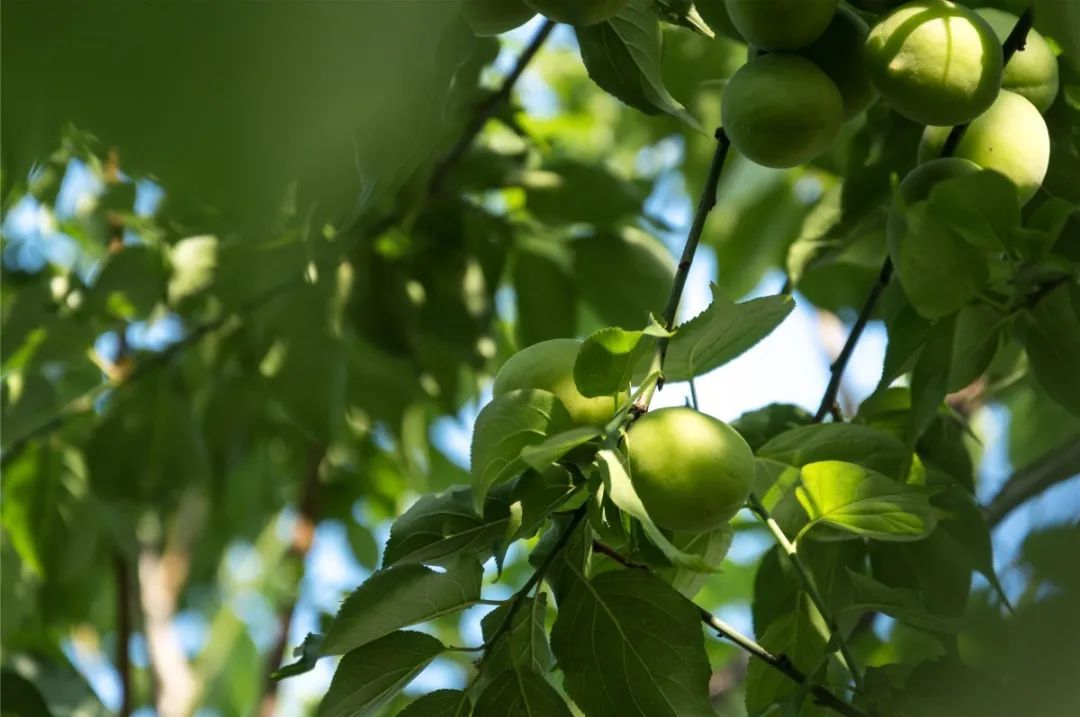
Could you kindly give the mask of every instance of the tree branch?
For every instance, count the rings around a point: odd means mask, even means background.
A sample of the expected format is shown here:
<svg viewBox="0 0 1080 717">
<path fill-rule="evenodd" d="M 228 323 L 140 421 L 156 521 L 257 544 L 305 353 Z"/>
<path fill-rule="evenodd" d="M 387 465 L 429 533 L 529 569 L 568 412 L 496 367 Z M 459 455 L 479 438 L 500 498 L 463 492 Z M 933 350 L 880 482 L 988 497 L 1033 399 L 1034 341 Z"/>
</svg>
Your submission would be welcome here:
<svg viewBox="0 0 1080 717">
<path fill-rule="evenodd" d="M 853 679 L 857 690 L 863 691 L 864 687 L 863 679 L 848 645 L 840 633 L 839 624 L 827 606 L 812 577 L 799 556 L 795 545 L 789 540 L 775 520 L 770 516 L 766 508 L 752 492 L 748 500 L 751 510 L 763 521 L 787 556 L 805 590 L 816 608 L 824 620 L 830 632 L 830 638 L 835 640 Z"/>
<path fill-rule="evenodd" d="M 692 224 L 679 262 L 662 316 L 665 326 L 669 331 L 674 327 L 677 311 L 693 260 L 700 242 L 706 220 L 717 201 L 718 185 L 730 146 L 730 141 L 723 128 L 718 128 L 715 132 L 716 145 L 707 178 L 699 199 Z M 656 389 L 663 387 L 662 375 L 660 380 L 641 395 L 632 408 L 632 413 L 635 417 L 643 414 L 647 411 Z M 660 338 L 657 343 L 657 347 L 649 373 L 661 372 L 666 354 L 668 339 Z"/>
<path fill-rule="evenodd" d="M 731 642 L 752 656 L 766 663 L 792 680 L 808 689 L 817 703 L 847 717 L 867 717 L 866 713 L 841 699 L 823 686 L 814 684 L 785 655 L 774 655 L 750 637 L 744 635 L 721 619 L 695 603 L 703 623 L 716 632 L 718 636 Z M 633 562 L 609 546 L 594 540 L 593 549 L 628 568 L 650 570 L 647 566 Z"/>
<path fill-rule="evenodd" d="M 302 567 L 313 542 L 314 534 L 318 519 L 318 503 L 319 469 L 325 455 L 325 447 L 313 444 L 309 450 L 309 460 L 298 506 L 298 514 L 288 555 Z M 268 655 L 259 712 L 262 717 L 270 717 L 274 712 L 276 705 L 278 682 L 272 676 L 281 666 L 288 643 L 290 629 L 297 601 L 294 597 L 282 609 L 279 614 L 279 634 Z"/>
<path fill-rule="evenodd" d="M 118 713 L 120 717 L 130 717 L 133 711 L 132 678 L 131 674 L 130 647 L 132 632 L 132 624 L 129 565 L 126 557 L 117 552 L 114 556 L 114 571 L 116 595 L 116 619 L 117 623 L 116 654 L 116 668 L 121 682 L 121 704 Z"/>
<path fill-rule="evenodd" d="M 874 311 L 876 304 L 891 278 L 893 271 L 892 259 L 886 258 L 877 278 L 839 355 L 830 367 L 831 377 L 812 421 L 819 423 L 834 410 L 844 374 L 860 338 Z"/>
<path fill-rule="evenodd" d="M 1052 486 L 1064 481 L 1080 476 L 1080 439 L 1073 439 L 1013 473 L 1000 490 L 985 507 L 984 512 L 988 525 L 992 528 L 997 526 L 1015 509 L 1027 501 L 1039 495 Z"/>
<path fill-rule="evenodd" d="M 530 62 L 542 46 L 557 23 L 547 19 L 519 57 L 514 67 L 497 91 L 491 94 L 482 102 L 478 104 L 463 133 L 445 157 L 434 169 L 428 184 L 427 190 L 429 195 L 438 194 L 450 170 L 464 155 L 487 122 L 494 114 L 500 104 L 509 98 L 514 86 Z"/>
</svg>

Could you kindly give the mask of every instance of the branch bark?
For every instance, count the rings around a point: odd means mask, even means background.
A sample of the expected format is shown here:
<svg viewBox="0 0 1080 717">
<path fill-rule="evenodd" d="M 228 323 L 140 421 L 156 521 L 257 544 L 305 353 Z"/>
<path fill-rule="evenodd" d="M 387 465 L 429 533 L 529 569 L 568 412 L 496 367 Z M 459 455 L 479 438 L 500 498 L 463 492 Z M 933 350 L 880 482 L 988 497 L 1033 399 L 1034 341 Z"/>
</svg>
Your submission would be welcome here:
<svg viewBox="0 0 1080 717">
<path fill-rule="evenodd" d="M 319 469 L 325 455 L 325 447 L 318 445 L 312 445 L 309 450 L 308 463 L 298 505 L 298 514 L 289 551 L 289 559 L 296 561 L 302 567 L 313 542 L 314 534 L 318 519 L 318 503 Z M 279 631 L 278 636 L 267 658 L 259 715 L 266 717 L 273 715 L 276 707 L 278 682 L 270 676 L 281 666 L 288 643 L 290 629 L 297 602 L 295 596 L 279 611 Z"/>
<path fill-rule="evenodd" d="M 116 619 L 117 623 L 116 654 L 116 668 L 121 682 L 121 704 L 118 713 L 120 717 L 130 717 L 133 711 L 132 678 L 131 673 L 130 646 L 132 631 L 131 597 L 130 590 L 131 585 L 129 565 L 127 558 L 118 552 L 114 556 L 114 572 L 116 595 Z"/>
<path fill-rule="evenodd" d="M 1039 495 L 1052 486 L 1069 479 L 1080 476 L 1080 437 L 1066 443 L 1013 473 L 1000 490 L 990 501 L 984 510 L 988 525 L 992 528 L 997 526 L 1015 509 L 1027 501 Z"/>
<path fill-rule="evenodd" d="M 700 242 L 705 223 L 717 200 L 718 185 L 730 146 L 730 141 L 722 127 L 715 131 L 716 146 L 706 181 L 699 198 L 692 225 L 686 240 L 662 316 L 666 328 L 670 330 L 674 327 L 677 311 L 693 260 Z M 634 416 L 642 415 L 647 411 L 656 389 L 663 388 L 662 374 L 660 380 L 641 395 L 631 410 Z M 668 342 L 666 338 L 659 338 L 649 373 L 662 372 Z"/>
</svg>

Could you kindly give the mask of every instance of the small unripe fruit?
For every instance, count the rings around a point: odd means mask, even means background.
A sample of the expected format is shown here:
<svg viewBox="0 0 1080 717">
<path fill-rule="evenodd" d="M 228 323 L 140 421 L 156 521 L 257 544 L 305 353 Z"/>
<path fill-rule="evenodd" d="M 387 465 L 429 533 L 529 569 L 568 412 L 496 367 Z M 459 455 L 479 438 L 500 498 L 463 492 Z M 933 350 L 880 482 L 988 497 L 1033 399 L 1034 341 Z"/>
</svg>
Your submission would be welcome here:
<svg viewBox="0 0 1080 717">
<path fill-rule="evenodd" d="M 953 153 L 955 157 L 967 159 L 986 169 L 995 171 L 1009 178 L 1017 187 L 1021 205 L 1030 200 L 1040 187 L 1048 169 L 1050 156 L 1050 143 L 1047 125 L 1039 112 L 1032 103 L 1020 95 L 1009 91 L 1002 91 L 998 98 L 988 110 L 970 123 Z M 939 156 L 950 131 L 950 127 L 928 127 L 924 132 L 918 153 L 918 161 L 924 162 Z"/>
<path fill-rule="evenodd" d="M 526 0 L 527 4 L 546 17 L 551 20 L 578 26 L 584 26 L 593 25 L 610 19 L 616 15 L 628 4 L 628 0 Z"/>
<path fill-rule="evenodd" d="M 837 8 L 838 0 L 725 0 L 725 5 L 732 22 L 749 44 L 772 51 L 799 50 L 809 45 L 824 32 Z"/>
<path fill-rule="evenodd" d="M 972 120 L 992 104 L 1001 86 L 1002 70 L 1002 52 L 999 40 L 988 23 L 972 10 L 944 0 L 918 0 L 897 8 L 871 29 L 866 45 L 866 56 L 871 79 L 883 98 L 900 114 L 918 123 L 932 125 L 956 125 Z"/>
<path fill-rule="evenodd" d="M 722 124 L 733 145 L 749 159 L 761 165 L 780 168 L 793 167 L 811 160 L 826 150 L 843 122 L 843 99 L 835 84 L 812 62 L 796 55 L 767 54 L 750 61 L 736 72 L 724 90 L 722 100 Z"/>
<path fill-rule="evenodd" d="M 1014 53 L 1004 68 L 1002 88 L 1024 96 L 1043 114 L 1049 109 L 1059 90 L 1059 75 L 1058 60 L 1046 40 L 1038 31 L 1030 29 L 1026 37 L 1024 49 Z M 983 7 L 976 12 L 989 23 L 1001 41 L 1006 39 L 1018 20 L 1017 16 L 1001 10 Z"/>
<path fill-rule="evenodd" d="M 576 425 L 602 427 L 610 420 L 618 407 L 612 397 L 587 398 L 578 391 L 574 378 L 574 364 L 582 342 L 575 339 L 553 339 L 534 344 L 513 355 L 499 370 L 494 380 L 493 395 L 497 396 L 517 389 L 536 389 L 548 391 L 560 400 Z M 628 390 L 619 397 L 619 406 L 628 399 Z"/>
<path fill-rule="evenodd" d="M 522 25 L 536 15 L 536 11 L 527 5 L 521 0 L 464 0 L 462 7 L 462 13 L 467 23 L 477 36 L 495 36 L 516 28 Z"/>
<path fill-rule="evenodd" d="M 649 515 L 658 526 L 672 530 L 697 532 L 714 529 L 726 523 L 740 508 L 748 496 L 754 476 L 754 457 L 748 445 L 736 431 L 721 421 L 689 408 L 676 407 L 660 409 L 647 414 L 637 421 L 628 432 L 628 455 L 631 481 Z"/>
</svg>

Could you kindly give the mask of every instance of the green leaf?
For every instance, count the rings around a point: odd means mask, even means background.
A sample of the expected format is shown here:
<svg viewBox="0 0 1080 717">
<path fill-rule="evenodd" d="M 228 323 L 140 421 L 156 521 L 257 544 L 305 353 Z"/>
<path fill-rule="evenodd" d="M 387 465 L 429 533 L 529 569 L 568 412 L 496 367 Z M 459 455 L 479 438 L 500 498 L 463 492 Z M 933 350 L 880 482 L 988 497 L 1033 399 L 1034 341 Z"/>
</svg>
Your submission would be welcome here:
<svg viewBox="0 0 1080 717">
<path fill-rule="evenodd" d="M 731 426 L 746 440 L 751 449 L 755 452 L 772 439 L 788 430 L 811 423 L 812 415 L 800 406 L 776 403 L 743 414 L 731 422 Z"/>
<path fill-rule="evenodd" d="M 819 524 L 862 537 L 888 541 L 902 541 L 919 540 L 930 534 L 937 522 L 937 512 L 931 505 L 926 493 L 854 464 L 841 461 L 823 461 L 802 466 L 801 485 L 796 490 L 796 497 L 811 520 L 802 530 L 803 535 Z"/>
<path fill-rule="evenodd" d="M 854 603 L 845 609 L 849 611 L 860 613 L 867 611 L 880 612 L 919 628 L 941 632 L 956 632 L 960 626 L 956 619 L 946 616 L 935 615 L 924 605 L 919 594 L 911 590 L 891 587 L 860 573 L 847 569 L 847 575 L 854 589 Z"/>
<path fill-rule="evenodd" d="M 673 565 L 699 572 L 711 573 L 718 572 L 718 568 L 705 561 L 702 556 L 684 551 L 675 546 L 650 517 L 635 490 L 629 475 L 619 456 L 609 449 L 603 449 L 598 454 L 598 462 L 601 468 L 607 492 L 612 502 L 620 509 L 638 520 L 649 539 Z"/>
<path fill-rule="evenodd" d="M 966 241 L 953 230 L 931 214 L 927 202 L 918 202 L 906 208 L 902 215 L 898 213 L 891 217 L 888 235 L 889 253 L 904 291 L 917 311 L 926 318 L 935 319 L 949 315 L 970 301 L 985 284 L 989 276 L 989 270 L 983 252 Z"/>
<path fill-rule="evenodd" d="M 554 435 L 540 444 L 525 447 L 521 453 L 522 460 L 529 466 L 535 470 L 543 470 L 563 457 L 572 450 L 600 436 L 601 430 L 591 427 L 580 427 Z"/>
<path fill-rule="evenodd" d="M 617 233 L 603 233 L 574 240 L 571 245 L 574 253 L 573 273 L 582 296 L 604 323 L 624 328 L 637 329 L 649 321 L 650 313 L 660 311 L 664 306 L 675 271 L 675 263 L 667 249 L 656 237 L 630 226 Z"/>
<path fill-rule="evenodd" d="M 569 597 L 560 603 L 560 610 L 552 630 L 552 647 L 565 676 L 564 687 L 586 715 L 640 715 L 644 717 L 703 717 L 713 714 L 708 701 L 709 666 L 698 609 L 658 577 L 638 569 L 603 572 L 590 580 L 576 572 Z"/>
<path fill-rule="evenodd" d="M 828 635 L 828 630 L 805 594 L 799 593 L 796 600 L 795 609 L 785 613 L 768 625 L 759 641 L 762 646 L 774 654 L 783 654 L 803 673 L 812 676 L 824 660 Z M 752 715 L 762 713 L 779 700 L 793 693 L 800 686 L 761 660 L 750 660 L 748 667 L 745 686 L 747 712 Z"/>
<path fill-rule="evenodd" d="M 613 227 L 630 217 L 640 214 L 649 189 L 646 181 L 625 179 L 601 164 L 562 157 L 546 163 L 541 169 L 523 173 L 519 179 L 526 191 L 526 204 L 531 213 L 546 226 L 586 223 L 601 227 Z"/>
<path fill-rule="evenodd" d="M 550 392 L 538 390 L 516 390 L 497 396 L 481 410 L 475 423 L 471 446 L 471 467 L 474 507 L 479 511 L 490 488 L 515 477 L 526 469 L 525 461 L 521 457 L 522 448 L 541 443 L 551 436 L 570 429 L 573 424 L 563 404 Z"/>
<path fill-rule="evenodd" d="M 869 426 L 841 423 L 830 423 L 797 427 L 783 433 L 770 440 L 758 450 L 757 456 L 799 468 L 810 463 L 829 460 L 847 461 L 894 478 L 907 478 L 900 473 L 910 462 L 910 451 L 906 445 L 893 435 Z"/>
<path fill-rule="evenodd" d="M 371 642 L 402 628 L 453 613 L 474 604 L 479 600 L 483 569 L 473 557 L 461 557 L 448 564 L 443 573 L 419 564 L 399 564 L 375 573 L 345 599 L 326 632 L 322 650 L 325 655 L 340 654 Z"/>
<path fill-rule="evenodd" d="M 442 689 L 427 694 L 417 698 L 398 714 L 398 717 L 468 717 L 472 712 L 472 706 L 466 693 L 460 690 Z"/>
<path fill-rule="evenodd" d="M 962 308 L 956 316 L 951 359 L 948 375 L 947 388 L 949 392 L 957 391 L 969 385 L 981 376 L 990 365 L 1001 342 L 1007 323 L 1007 318 L 996 308 L 983 304 L 971 304 Z"/>
<path fill-rule="evenodd" d="M 1008 178 L 996 172 L 978 172 L 968 175 L 949 178 L 934 185 L 930 192 L 929 209 L 933 215 L 973 246 L 999 252 L 1009 245 L 1012 233 L 1020 225 L 1020 206 L 1016 188 Z"/>
<path fill-rule="evenodd" d="M 129 246 L 108 255 L 99 274 L 93 284 L 88 300 L 99 304 L 111 313 L 125 319 L 145 318 L 157 304 L 165 299 L 167 277 L 163 259 L 159 253 L 149 246 Z"/>
<path fill-rule="evenodd" d="M 546 340 L 577 335 L 577 288 L 571 274 L 571 256 L 565 244 L 547 240 L 523 241 L 518 242 L 513 255 L 513 283 L 516 301 L 516 327 L 519 344 L 524 347 Z"/>
<path fill-rule="evenodd" d="M 733 538 L 733 531 L 729 523 L 714 530 L 698 533 L 674 532 L 671 539 L 672 544 L 684 554 L 700 556 L 701 560 L 718 570 L 731 546 Z M 660 571 L 661 575 L 677 590 L 691 600 L 705 585 L 710 580 L 710 573 L 700 571 L 685 567 L 676 567 Z"/>
<path fill-rule="evenodd" d="M 794 307 L 794 300 L 788 295 L 767 296 L 737 304 L 727 299 L 719 288 L 712 284 L 713 302 L 705 311 L 679 327 L 669 344 L 664 367 L 665 379 L 671 381 L 684 381 L 704 374 L 727 363 L 755 345 L 780 325 Z"/>
<path fill-rule="evenodd" d="M 477 689 L 481 690 L 497 676 L 506 671 L 548 673 L 553 668 L 554 660 L 547 640 L 546 621 L 547 602 L 546 593 L 540 592 L 534 597 L 525 599 L 514 616 L 513 626 L 507 628 L 499 642 L 489 649 L 485 656 L 481 673 L 477 679 Z M 490 641 L 498 630 L 502 627 L 510 608 L 509 600 L 486 615 L 481 621 L 482 634 L 485 642 Z"/>
<path fill-rule="evenodd" d="M 1077 379 L 1077 371 L 1080 366 L 1080 285 L 1066 284 L 1056 288 L 1048 294 L 1030 311 L 1025 345 L 1036 379 L 1050 397 L 1074 415 L 1080 416 L 1080 383 Z"/>
<path fill-rule="evenodd" d="M 528 715 L 532 717 L 571 717 L 571 713 L 564 700 L 545 678 L 530 670 L 518 671 L 509 670 L 499 675 L 478 697 L 476 707 L 473 713 L 474 717 L 504 717 L 508 715 Z"/>
<path fill-rule="evenodd" d="M 588 397 L 612 396 L 627 390 L 630 384 L 635 365 L 643 354 L 642 348 L 649 348 L 652 342 L 642 342 L 644 333 L 640 331 L 629 331 L 615 327 L 608 327 L 595 332 L 581 344 L 574 366 L 574 379 L 579 392 Z"/>
<path fill-rule="evenodd" d="M 51 717 L 52 714 L 38 689 L 34 684 L 11 669 L 3 669 L 0 673 L 0 689 L 2 689 L 4 702 L 2 714 L 23 717 Z"/>
<path fill-rule="evenodd" d="M 318 717 L 364 717 L 375 714 L 385 703 L 396 695 L 436 657 L 446 649 L 437 639 L 426 634 L 399 630 L 347 653 L 338 665 L 328 690 L 317 711 Z"/>
<path fill-rule="evenodd" d="M 930 332 L 931 322 L 918 314 L 904 297 L 896 309 L 884 317 L 888 338 L 881 378 L 878 385 L 879 391 L 888 388 L 897 378 L 910 371 Z M 894 284 L 889 288 L 898 287 Z"/>
<path fill-rule="evenodd" d="M 952 364 L 952 349 L 956 322 L 950 317 L 940 321 L 931 328 L 930 333 L 911 373 L 909 443 L 914 444 L 934 419 L 946 397 L 949 375 Z"/>
<path fill-rule="evenodd" d="M 701 131 L 700 124 L 671 95 L 664 84 L 661 69 L 662 31 L 653 0 L 630 0 L 629 4 L 614 18 L 595 25 L 575 28 L 583 62 L 590 78 L 605 91 L 631 106 L 647 114 L 667 113 L 681 120 L 697 131 Z"/>
</svg>

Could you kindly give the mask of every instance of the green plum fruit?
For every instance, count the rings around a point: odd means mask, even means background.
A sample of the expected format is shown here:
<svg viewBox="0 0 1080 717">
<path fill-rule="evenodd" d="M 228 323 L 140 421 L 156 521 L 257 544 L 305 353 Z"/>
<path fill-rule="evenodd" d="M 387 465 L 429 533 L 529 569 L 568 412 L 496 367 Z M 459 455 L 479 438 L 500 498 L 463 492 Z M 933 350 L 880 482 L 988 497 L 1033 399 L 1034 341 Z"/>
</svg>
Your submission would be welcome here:
<svg viewBox="0 0 1080 717">
<path fill-rule="evenodd" d="M 628 389 L 618 397 L 618 402 L 612 397 L 587 398 L 578 391 L 574 378 L 574 364 L 582 342 L 575 339 L 553 339 L 534 344 L 513 355 L 498 371 L 494 381 L 493 394 L 497 396 L 517 389 L 536 389 L 549 391 L 560 400 L 576 425 L 602 427 L 609 421 L 616 411 L 629 397 Z"/>
<path fill-rule="evenodd" d="M 809 45 L 824 32 L 837 8 L 839 0 L 724 0 L 731 21 L 748 43 L 760 48 L 773 51 L 799 50 Z"/>
<path fill-rule="evenodd" d="M 1002 88 L 1024 96 L 1044 114 L 1054 101 L 1059 89 L 1059 71 L 1057 58 L 1044 37 L 1037 31 L 1033 29 L 1028 32 L 1024 49 L 1016 52 L 1005 66 L 1002 81 Z M 982 8 L 975 11 L 988 22 L 1002 42 L 1006 39 L 1018 20 L 1017 16 L 1001 10 L 990 8 Z"/>
<path fill-rule="evenodd" d="M 648 514 L 658 526 L 672 530 L 697 532 L 715 529 L 731 519 L 747 499 L 754 476 L 754 456 L 745 440 L 724 422 L 690 408 L 675 407 L 659 409 L 646 414 L 629 429 L 627 440 L 631 481 Z"/>
<path fill-rule="evenodd" d="M 525 0 L 527 4 L 546 17 L 551 20 L 577 26 L 587 26 L 596 24 L 610 19 L 616 15 L 628 4 L 628 0 Z"/>
<path fill-rule="evenodd" d="M 463 16 L 475 35 L 483 37 L 499 35 L 522 25 L 536 15 L 536 11 L 532 8 L 525 4 L 524 0 L 464 0 L 462 7 Z"/>
<path fill-rule="evenodd" d="M 956 157 L 967 159 L 986 169 L 995 171 L 1007 177 L 1017 186 L 1020 203 L 1026 203 L 1035 195 L 1046 175 L 1050 158 L 1050 141 L 1047 125 L 1036 107 L 1024 97 L 1011 91 L 1002 91 L 991 107 L 972 121 L 964 133 L 953 154 Z M 945 141 L 950 131 L 950 127 L 926 127 L 919 147 L 918 158 L 920 163 L 940 156 Z"/>
<path fill-rule="evenodd" d="M 733 145 L 747 158 L 761 165 L 778 168 L 793 167 L 811 160 L 825 151 L 837 133 L 843 121 L 844 107 L 841 93 L 825 73 L 812 62 L 800 56 L 784 54 L 766 54 L 752 60 L 739 69 L 728 82 L 722 97 L 722 124 Z"/>
<path fill-rule="evenodd" d="M 915 122 L 931 125 L 956 125 L 972 120 L 992 104 L 1000 89 L 1002 77 L 1002 50 L 996 35 L 987 21 L 970 9 L 945 0 L 917 0 L 901 6 L 886 16 L 871 29 L 865 47 L 868 68 L 871 79 L 881 95 L 897 112 Z"/>
</svg>

